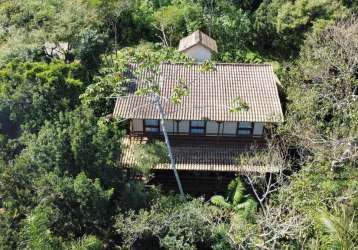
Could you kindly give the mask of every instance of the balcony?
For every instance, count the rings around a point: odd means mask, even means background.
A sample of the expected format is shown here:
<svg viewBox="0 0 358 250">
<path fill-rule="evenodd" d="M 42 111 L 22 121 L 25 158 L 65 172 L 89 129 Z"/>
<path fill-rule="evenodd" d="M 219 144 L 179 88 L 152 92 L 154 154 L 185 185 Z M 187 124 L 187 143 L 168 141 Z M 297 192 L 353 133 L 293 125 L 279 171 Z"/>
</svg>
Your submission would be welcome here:
<svg viewBox="0 0 358 250">
<path fill-rule="evenodd" d="M 241 166 L 237 164 L 237 158 L 243 153 L 254 150 L 261 150 L 265 145 L 265 140 L 262 138 L 247 138 L 223 136 L 199 136 L 179 135 L 169 135 L 173 153 L 176 163 L 176 168 L 181 171 L 200 171 L 223 172 L 258 172 L 262 173 L 269 172 L 279 172 L 278 168 L 274 166 Z M 123 139 L 122 144 L 122 151 L 121 162 L 123 166 L 130 168 L 136 165 L 136 161 L 134 155 L 135 145 L 149 143 L 154 140 L 163 140 L 162 135 L 135 135 L 131 134 Z M 169 161 L 153 167 L 153 170 L 170 170 L 171 168 Z"/>
</svg>

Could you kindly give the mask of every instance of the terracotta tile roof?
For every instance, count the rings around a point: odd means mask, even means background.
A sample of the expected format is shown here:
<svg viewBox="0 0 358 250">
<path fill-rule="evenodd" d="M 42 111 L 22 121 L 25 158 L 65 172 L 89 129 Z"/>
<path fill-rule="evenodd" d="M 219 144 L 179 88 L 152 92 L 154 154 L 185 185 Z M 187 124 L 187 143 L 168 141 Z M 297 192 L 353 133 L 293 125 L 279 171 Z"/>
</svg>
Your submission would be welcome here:
<svg viewBox="0 0 358 250">
<path fill-rule="evenodd" d="M 179 51 L 183 51 L 188 49 L 198 44 L 200 44 L 205 47 L 214 52 L 217 52 L 217 45 L 216 41 L 207 35 L 202 32 L 198 30 L 194 32 L 188 36 L 181 39 L 179 43 L 179 47 L 178 49 Z"/>
<path fill-rule="evenodd" d="M 279 172 L 279 166 L 239 166 L 236 162 L 236 160 L 239 155 L 247 150 L 236 146 L 232 144 L 226 145 L 194 144 L 196 145 L 172 145 L 172 150 L 176 163 L 176 168 L 179 170 L 227 172 L 258 172 L 262 173 L 271 172 Z M 139 143 L 146 143 L 146 140 L 133 139 L 130 141 L 126 136 L 122 142 L 122 154 L 120 162 L 126 167 L 130 168 L 135 166 L 136 162 L 133 151 Z M 167 170 L 172 168 L 168 161 L 167 163 L 159 164 L 152 169 L 159 170 Z"/>
<path fill-rule="evenodd" d="M 164 63 L 160 65 L 155 81 L 159 83 L 162 96 L 169 100 L 173 89 L 181 78 L 188 85 L 189 95 L 182 98 L 182 104 L 175 105 L 169 101 L 162 101 L 164 110 L 167 114 L 166 119 L 177 120 L 202 120 L 227 121 L 268 122 L 283 122 L 283 117 L 278 92 L 276 75 L 274 73 L 271 65 L 261 64 L 216 64 L 214 70 L 207 72 L 202 72 L 200 63 L 189 66 L 182 64 L 174 64 Z M 114 116 L 123 118 L 142 119 L 159 119 L 159 114 L 155 108 L 147 98 L 131 94 L 125 98 L 118 98 L 114 110 Z M 227 109 L 232 106 L 232 101 L 238 97 L 244 101 L 249 107 L 247 111 L 231 112 Z M 146 74 L 141 74 L 136 80 L 138 88 L 145 85 Z"/>
</svg>

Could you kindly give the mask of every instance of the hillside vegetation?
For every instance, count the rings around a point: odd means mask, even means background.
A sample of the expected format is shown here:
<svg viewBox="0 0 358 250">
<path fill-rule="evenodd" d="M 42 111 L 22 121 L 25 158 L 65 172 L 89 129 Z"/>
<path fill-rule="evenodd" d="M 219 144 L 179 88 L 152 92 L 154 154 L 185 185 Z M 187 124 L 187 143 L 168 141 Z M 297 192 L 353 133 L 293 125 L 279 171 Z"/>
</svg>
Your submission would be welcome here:
<svg viewBox="0 0 358 250">
<path fill-rule="evenodd" d="M 0 2 L 0 249 L 250 249 L 358 249 L 358 242 L 358 43 L 358 2 L 348 0 L 149 0 L 6 0 Z M 187 196 L 185 200 L 174 194 L 163 193 L 159 188 L 146 185 L 150 175 L 148 167 L 160 158 L 156 148 L 141 148 L 139 153 L 146 156 L 136 172 L 128 174 L 118 161 L 122 146 L 120 140 L 125 134 L 125 123 L 107 117 L 113 111 L 114 99 L 109 96 L 122 94 L 126 81 L 121 74 L 126 63 L 133 60 L 149 66 L 151 62 L 188 60 L 175 50 L 181 37 L 199 29 L 217 40 L 219 53 L 215 55 L 214 62 L 272 63 L 281 83 L 280 89 L 285 118 L 285 123 L 273 128 L 269 149 L 261 154 L 244 156 L 237 161 L 259 161 L 265 164 L 275 160 L 286 167 L 280 174 L 238 176 L 228 187 L 227 194 L 214 196 L 209 200 Z M 137 178 L 139 172 L 147 178 Z"/>
</svg>

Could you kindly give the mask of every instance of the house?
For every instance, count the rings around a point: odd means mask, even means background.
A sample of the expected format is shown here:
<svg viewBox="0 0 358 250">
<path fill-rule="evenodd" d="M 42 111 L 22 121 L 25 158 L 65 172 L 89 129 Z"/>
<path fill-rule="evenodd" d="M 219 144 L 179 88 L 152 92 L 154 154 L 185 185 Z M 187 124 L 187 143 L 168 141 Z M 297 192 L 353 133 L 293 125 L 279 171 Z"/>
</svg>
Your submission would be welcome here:
<svg viewBox="0 0 358 250">
<path fill-rule="evenodd" d="M 160 66 L 155 81 L 159 82 L 161 94 L 163 98 L 162 104 L 165 114 L 165 127 L 170 137 L 177 168 L 180 171 L 209 172 L 216 173 L 247 171 L 267 172 L 276 171 L 275 166 L 270 167 L 256 166 L 238 166 L 236 162 L 238 155 L 244 151 L 254 147 L 261 147 L 265 145 L 265 125 L 283 122 L 283 117 L 277 85 L 278 81 L 271 65 L 263 64 L 216 63 L 212 70 L 205 72 L 201 70 L 202 62 L 211 58 L 212 54 L 217 52 L 217 44 L 213 39 L 198 30 L 180 41 L 179 50 L 193 58 L 197 62 L 189 67 L 184 64 L 173 64 L 163 62 Z M 158 111 L 146 97 L 131 95 L 127 98 L 117 98 L 113 116 L 129 119 L 129 137 L 127 141 L 128 151 L 123 153 L 122 162 L 130 166 L 135 160 L 130 152 L 130 148 L 136 143 L 140 143 L 156 138 L 161 139 L 160 115 Z M 188 84 L 189 95 L 182 98 L 181 104 L 173 104 L 169 100 L 173 89 L 177 84 L 179 78 Z M 230 108 L 237 97 L 249 107 L 238 112 L 230 112 Z M 160 170 L 170 170 L 170 164 L 160 164 L 154 168 Z M 138 86 L 145 83 L 140 75 L 135 81 Z"/>
</svg>

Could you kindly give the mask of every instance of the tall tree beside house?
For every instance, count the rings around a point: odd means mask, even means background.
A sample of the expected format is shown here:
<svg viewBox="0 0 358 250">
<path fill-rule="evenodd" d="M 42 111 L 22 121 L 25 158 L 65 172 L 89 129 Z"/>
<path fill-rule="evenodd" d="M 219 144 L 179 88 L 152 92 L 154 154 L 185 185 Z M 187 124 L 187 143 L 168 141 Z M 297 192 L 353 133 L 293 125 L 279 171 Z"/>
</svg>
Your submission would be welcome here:
<svg viewBox="0 0 358 250">
<path fill-rule="evenodd" d="M 159 89 L 159 83 L 154 80 L 159 78 L 153 76 L 158 74 L 158 69 L 161 61 L 177 61 L 181 59 L 185 61 L 189 61 L 189 58 L 170 49 L 156 50 L 149 52 L 145 46 L 144 50 L 140 48 L 132 50 L 124 49 L 115 59 L 115 67 L 111 69 L 107 79 L 109 80 L 100 81 L 94 85 L 89 87 L 84 95 L 82 95 L 83 100 L 90 105 L 94 101 L 105 101 L 102 99 L 111 98 L 126 98 L 126 91 L 122 89 L 127 86 L 127 91 L 132 89 L 130 85 L 131 79 L 125 74 L 128 74 L 128 69 L 133 63 L 135 68 L 134 73 L 139 78 L 141 73 L 147 76 L 142 80 L 148 84 L 136 90 L 135 94 L 147 98 L 150 102 L 158 111 L 161 115 L 161 127 L 164 134 L 169 156 L 174 173 L 181 194 L 184 198 L 184 195 L 177 171 L 175 167 L 175 161 L 172 154 L 169 139 L 165 130 L 164 124 L 165 114 L 161 103 L 162 99 Z M 188 94 L 185 87 L 185 83 L 178 81 L 177 87 L 172 94 L 171 101 L 179 103 L 181 98 Z M 101 89 L 102 91 L 96 93 L 93 89 Z M 133 107 L 134 109 L 139 109 L 142 107 Z"/>
<path fill-rule="evenodd" d="M 160 46 L 150 43 L 142 43 L 135 47 L 125 48 L 106 56 L 103 60 L 103 65 L 93 83 L 87 87 L 84 93 L 80 97 L 84 105 L 88 105 L 91 109 L 95 111 L 95 114 L 103 116 L 112 112 L 115 98 L 118 96 L 124 96 L 130 87 L 130 82 L 126 73 L 128 70 L 128 61 L 137 62 L 143 62 L 142 68 L 137 71 L 145 69 L 143 68 L 157 67 L 158 64 L 163 61 L 173 62 L 186 61 L 190 60 L 184 55 L 171 48 L 163 48 Z"/>
</svg>

